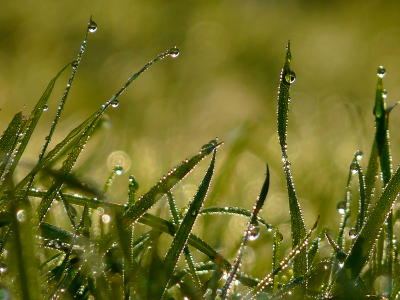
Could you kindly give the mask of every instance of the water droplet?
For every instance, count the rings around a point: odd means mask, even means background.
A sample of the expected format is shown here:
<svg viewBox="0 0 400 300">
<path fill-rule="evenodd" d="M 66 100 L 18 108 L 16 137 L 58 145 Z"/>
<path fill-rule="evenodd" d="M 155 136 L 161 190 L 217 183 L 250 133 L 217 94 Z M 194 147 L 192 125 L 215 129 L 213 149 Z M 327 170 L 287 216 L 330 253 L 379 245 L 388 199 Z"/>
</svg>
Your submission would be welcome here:
<svg viewBox="0 0 400 300">
<path fill-rule="evenodd" d="M 71 64 L 72 68 L 75 70 L 76 70 L 79 64 L 78 60 L 74 60 Z"/>
<path fill-rule="evenodd" d="M 54 240 L 53 243 L 55 248 L 60 249 L 62 246 L 62 242 L 58 239 Z"/>
<path fill-rule="evenodd" d="M 203 153 L 204 152 L 208 154 L 214 149 L 218 142 L 218 139 L 214 139 L 216 140 L 212 140 L 208 143 L 203 145 L 200 150 L 200 153 Z"/>
<path fill-rule="evenodd" d="M 358 163 L 359 162 L 355 161 L 351 163 L 350 168 L 350 169 L 353 174 L 357 174 L 359 169 Z"/>
<path fill-rule="evenodd" d="M 112 108 L 113 106 L 114 108 L 119 106 L 119 100 L 115 98 L 116 99 L 112 100 L 111 104 Z"/>
<path fill-rule="evenodd" d="M 283 234 L 279 232 L 280 243 L 281 242 L 283 242 L 284 236 L 283 238 Z"/>
<path fill-rule="evenodd" d="M 115 168 L 115 172 L 117 175 L 121 175 L 123 172 L 123 167 L 121 166 L 116 166 Z"/>
<path fill-rule="evenodd" d="M 294 71 L 292 70 L 291 69 L 288 73 L 287 71 L 284 77 L 285 82 L 289 84 L 293 84 L 294 83 L 296 79 L 296 75 Z"/>
<path fill-rule="evenodd" d="M 43 107 L 43 111 L 47 111 L 48 110 L 48 106 L 46 103 Z"/>
<path fill-rule="evenodd" d="M 382 98 L 385 99 L 387 98 L 387 92 L 385 88 L 382 93 Z"/>
<path fill-rule="evenodd" d="M 103 214 L 102 217 L 102 222 L 107 224 L 108 223 L 109 223 L 111 219 L 110 215 L 106 214 Z"/>
<path fill-rule="evenodd" d="M 377 73 L 378 77 L 382 78 L 386 75 L 386 71 L 384 67 L 383 66 L 379 66 L 378 69 Z"/>
<path fill-rule="evenodd" d="M 91 19 L 88 25 L 88 28 L 89 32 L 93 33 L 97 31 L 97 24 L 92 20 Z"/>
<path fill-rule="evenodd" d="M 257 239 L 260 235 L 260 228 L 258 224 L 259 223 L 254 223 L 256 224 L 251 224 L 249 230 L 250 228 L 249 239 L 251 241 L 253 241 Z"/>
<path fill-rule="evenodd" d="M 179 50 L 179 48 L 175 46 L 176 47 L 171 48 L 169 51 L 170 56 L 174 58 L 178 57 L 180 53 Z"/>
<path fill-rule="evenodd" d="M 357 232 L 355 228 L 353 228 L 349 230 L 349 236 L 351 239 L 355 239 L 357 236 Z"/>
<path fill-rule="evenodd" d="M 339 214 L 343 214 L 341 215 L 345 214 L 346 210 L 346 201 L 340 201 L 339 203 L 338 201 L 337 207 Z"/>
<path fill-rule="evenodd" d="M 360 161 L 361 160 L 363 156 L 363 152 L 361 150 L 357 150 L 356 152 L 356 156 L 355 154 L 357 161 Z"/>
<path fill-rule="evenodd" d="M 23 209 L 19 210 L 18 209 L 16 216 L 17 216 L 17 220 L 20 222 L 24 222 L 26 219 L 26 214 L 25 210 L 21 210 Z"/>
</svg>

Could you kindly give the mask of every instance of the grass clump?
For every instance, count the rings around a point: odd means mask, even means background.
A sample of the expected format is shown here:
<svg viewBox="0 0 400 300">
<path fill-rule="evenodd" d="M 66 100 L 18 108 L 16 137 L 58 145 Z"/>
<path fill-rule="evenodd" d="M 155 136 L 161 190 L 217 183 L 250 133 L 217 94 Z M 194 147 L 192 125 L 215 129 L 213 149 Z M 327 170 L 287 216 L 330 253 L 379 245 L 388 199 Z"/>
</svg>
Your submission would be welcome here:
<svg viewBox="0 0 400 300">
<path fill-rule="evenodd" d="M 1 241 L 0 291 L 2 299 L 179 299 L 185 297 L 189 299 L 357 299 L 397 299 L 400 289 L 399 268 L 393 228 L 400 214 L 393 208 L 400 189 L 400 171 L 392 169 L 388 126 L 389 115 L 395 104 L 386 109 L 386 92 L 383 88 L 384 68 L 379 68 L 374 112 L 376 131 L 367 167 L 365 173 L 360 163 L 361 153 L 358 149 L 351 162 L 344 200 L 338 203 L 338 210 L 342 217 L 337 237 L 333 238 L 329 230 L 323 230 L 312 240 L 319 218 L 310 229 L 306 228 L 291 172 L 286 140 L 291 86 L 297 77 L 291 67 L 291 49 L 288 43 L 278 91 L 277 126 L 287 187 L 291 223 L 292 249 L 286 257 L 281 257 L 280 251 L 282 238 L 279 228 L 275 229 L 273 240 L 272 266 L 265 266 L 265 277 L 256 279 L 242 272 L 241 268 L 247 245 L 258 238 L 261 225 L 271 232 L 274 228 L 259 216 L 267 197 L 271 180 L 268 165 L 263 185 L 251 211 L 237 207 L 203 207 L 214 173 L 218 150 L 222 144 L 217 138 L 201 146 L 197 154 L 171 169 L 143 195 L 135 198 L 139 185 L 133 175 L 128 179 L 126 205 L 109 202 L 105 194 L 112 183 L 115 175 L 122 172 L 122 166 L 116 165 L 102 189 L 92 187 L 80 181 L 71 171 L 91 136 L 101 130 L 106 110 L 119 105 L 118 98 L 134 80 L 156 62 L 169 56 L 178 57 L 179 49 L 174 47 L 156 57 L 135 74 L 95 112 L 74 129 L 52 149 L 47 149 L 57 125 L 85 49 L 89 33 L 97 31 L 96 22 L 89 20 L 86 35 L 77 59 L 70 62 L 54 77 L 28 118 L 23 118 L 21 111 L 15 115 L 0 140 L 0 207 Z M 235 258 L 231 263 L 207 243 L 207 231 L 204 239 L 193 234 L 193 226 L 200 215 L 230 214 L 249 219 Z M 72 73 L 37 163 L 23 179 L 17 181 L 14 173 L 35 129 L 59 76 L 71 67 Z M 207 156 L 212 156 L 209 166 L 191 201 L 183 208 L 177 207 L 172 189 Z M 68 225 L 51 218 L 51 206 L 56 201 L 61 203 Z M 161 199 L 166 200 L 171 217 L 161 219 L 160 212 L 150 213 L 150 209 Z M 350 211 L 352 198 L 351 185 L 358 178 L 359 191 L 358 212 Z M 372 203 L 379 167 L 381 171 L 383 190 L 377 201 Z M 324 241 L 332 247 L 331 257 L 321 260 L 317 252 Z M 172 237 L 167 252 L 160 254 L 162 233 Z M 197 261 L 193 255 L 194 249 L 206 257 Z M 357 215 L 355 224 L 350 223 L 350 214 Z M 345 233 L 347 228 L 354 226 L 349 231 L 351 243 Z M 57 170 L 53 166 L 62 161 L 61 167 Z M 141 223 L 147 226 L 136 232 Z M 47 178 L 53 178 L 49 185 Z"/>
</svg>

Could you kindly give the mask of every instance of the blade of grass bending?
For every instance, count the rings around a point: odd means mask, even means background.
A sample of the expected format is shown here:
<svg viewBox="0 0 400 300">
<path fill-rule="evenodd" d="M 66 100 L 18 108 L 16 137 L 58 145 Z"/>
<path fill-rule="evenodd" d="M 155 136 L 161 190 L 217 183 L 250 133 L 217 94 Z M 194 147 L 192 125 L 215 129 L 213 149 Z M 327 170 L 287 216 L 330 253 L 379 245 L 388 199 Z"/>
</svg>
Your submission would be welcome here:
<svg viewBox="0 0 400 300">
<path fill-rule="evenodd" d="M 2 176 L 7 165 L 11 157 L 15 147 L 15 143 L 18 138 L 22 123 L 22 112 L 18 112 L 13 118 L 8 127 L 2 136 L 0 140 L 0 177 Z"/>
<path fill-rule="evenodd" d="M 210 186 L 213 175 L 215 166 L 216 150 L 217 141 L 212 145 L 213 151 L 213 156 L 211 162 L 205 175 L 190 205 L 188 210 L 179 227 L 175 235 L 168 252 L 165 257 L 163 262 L 165 270 L 166 278 L 164 293 L 167 286 L 168 282 L 172 276 L 174 270 L 178 262 L 180 256 L 184 248 L 187 243 L 188 239 L 198 215 L 201 208 L 204 203 L 206 196 Z"/>
<path fill-rule="evenodd" d="M 223 143 L 218 143 L 217 140 L 213 140 L 208 143 L 202 146 L 198 154 L 194 156 L 190 159 L 187 159 L 179 165 L 170 171 L 160 179 L 158 183 L 151 188 L 148 192 L 143 195 L 125 212 L 124 216 L 130 220 L 129 226 L 134 223 L 148 210 L 180 181 L 202 160 L 208 155 L 216 148 L 220 146 Z"/>
<path fill-rule="evenodd" d="M 286 140 L 288 120 L 289 104 L 291 99 L 290 94 L 290 86 L 295 80 L 295 73 L 290 68 L 291 57 L 290 46 L 290 41 L 289 41 L 286 48 L 285 62 L 280 75 L 280 81 L 278 93 L 277 123 L 278 131 L 278 135 L 282 153 L 282 157 L 288 193 L 290 214 L 291 218 L 292 249 L 299 245 L 301 241 L 306 235 L 306 228 L 299 202 L 296 194 L 293 180 L 290 169 L 290 163 L 287 154 L 287 144 Z M 308 268 L 307 259 L 307 250 L 305 246 L 300 255 L 296 256 L 294 260 L 294 277 L 297 278 L 305 274 Z M 305 293 L 306 286 L 302 284 L 302 292 Z"/>
<path fill-rule="evenodd" d="M 72 62 L 72 73 L 60 103 L 55 117 L 52 124 L 50 131 L 47 137 L 46 136 L 46 141 L 41 153 L 40 152 L 39 158 L 39 162 L 42 160 L 48 146 L 54 133 L 54 132 L 59 120 L 67 98 L 76 73 L 77 69 L 79 65 L 83 54 L 85 50 L 87 41 L 88 35 L 90 31 L 91 25 L 93 22 L 91 17 L 88 24 L 86 34 L 83 42 L 80 48 L 80 50 L 78 54 L 78 58 Z"/>
<path fill-rule="evenodd" d="M 353 246 L 350 251 L 342 269 L 339 271 L 333 286 L 331 290 L 333 295 L 340 295 L 344 292 L 343 288 L 345 279 L 345 281 L 355 282 L 361 271 L 367 261 L 379 235 L 383 225 L 389 213 L 397 198 L 397 196 L 400 190 L 400 169 L 399 167 L 385 188 L 381 196 L 369 214 L 365 223 Z"/>
<path fill-rule="evenodd" d="M 245 295 L 245 300 L 251 294 L 253 297 L 257 295 L 264 289 L 271 284 L 273 276 L 277 275 L 280 271 L 285 269 L 288 265 L 289 261 L 292 260 L 301 253 L 301 251 L 308 243 L 308 241 L 314 231 L 317 227 L 319 220 L 320 216 L 318 216 L 318 218 L 316 222 L 305 237 L 301 242 L 299 245 L 298 245 L 293 249 L 291 251 L 280 263 L 278 267 L 261 280 L 259 281 L 257 286 L 251 290 Z"/>
<path fill-rule="evenodd" d="M 7 178 L 11 178 L 16 167 L 26 147 L 37 124 L 42 114 L 44 105 L 46 105 L 47 101 L 50 96 L 56 82 L 59 77 L 71 64 L 70 61 L 64 68 L 60 70 L 57 74 L 49 83 L 45 91 L 33 110 L 27 122 L 23 125 L 21 129 L 21 133 L 23 136 L 20 142 L 19 141 L 19 146 L 7 171 L 1 178 L 2 182 L 0 188 L 0 199 L 3 194 L 5 189 L 4 181 L 7 181 Z"/>
<path fill-rule="evenodd" d="M 248 210 L 240 207 L 234 207 L 231 206 L 227 207 L 207 207 L 202 209 L 199 213 L 199 215 L 203 215 L 222 214 L 229 214 L 247 217 L 251 217 L 251 211 Z M 265 221 L 262 217 L 258 216 L 257 217 L 257 221 L 265 226 L 266 226 L 268 231 L 272 231 L 273 230 L 273 226 Z"/>
<path fill-rule="evenodd" d="M 270 180 L 269 168 L 267 164 L 266 177 L 261 190 L 260 194 L 257 199 L 255 204 L 249 221 L 246 229 L 243 236 L 243 240 L 241 244 L 234 262 L 230 271 L 227 279 L 223 287 L 221 295 L 221 299 L 226 299 L 229 295 L 230 291 L 239 271 L 241 265 L 242 259 L 243 254 L 248 241 L 252 239 L 256 239 L 259 234 L 259 228 L 257 220 L 257 216 L 265 202 L 266 197 L 268 193 Z M 256 233 L 256 236 L 252 235 Z"/>
</svg>

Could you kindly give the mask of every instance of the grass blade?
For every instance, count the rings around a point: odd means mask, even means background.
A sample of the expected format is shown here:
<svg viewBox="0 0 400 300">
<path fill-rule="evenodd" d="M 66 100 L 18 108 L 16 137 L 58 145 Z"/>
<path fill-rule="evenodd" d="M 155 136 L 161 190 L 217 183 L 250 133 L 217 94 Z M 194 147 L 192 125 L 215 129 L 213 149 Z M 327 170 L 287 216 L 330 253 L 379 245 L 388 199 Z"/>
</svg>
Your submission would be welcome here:
<svg viewBox="0 0 400 300">
<path fill-rule="evenodd" d="M 175 235 L 169 250 L 164 259 L 165 270 L 166 274 L 166 278 L 168 282 L 169 281 L 178 262 L 178 260 L 188 239 L 199 212 L 205 200 L 212 178 L 214 172 L 216 153 L 217 141 L 212 146 L 214 151 L 212 159 L 207 171 L 196 193 L 190 206 Z M 165 288 L 167 285 L 166 281 Z"/>
<path fill-rule="evenodd" d="M 300 244 L 306 235 L 306 228 L 298 199 L 296 194 L 293 180 L 290 169 L 290 163 L 287 154 L 287 144 L 286 140 L 288 119 L 290 96 L 290 86 L 295 80 L 295 73 L 290 68 L 291 57 L 290 46 L 290 40 L 287 45 L 286 52 L 285 62 L 281 72 L 278 94 L 277 122 L 279 142 L 281 147 L 282 156 L 289 200 L 289 205 L 291 220 L 292 247 L 293 249 Z M 294 277 L 297 278 L 305 274 L 307 271 L 308 266 L 307 261 L 307 250 L 305 246 L 300 255 L 296 256 L 294 260 Z M 302 292 L 305 293 L 305 285 L 302 285 Z"/>
</svg>

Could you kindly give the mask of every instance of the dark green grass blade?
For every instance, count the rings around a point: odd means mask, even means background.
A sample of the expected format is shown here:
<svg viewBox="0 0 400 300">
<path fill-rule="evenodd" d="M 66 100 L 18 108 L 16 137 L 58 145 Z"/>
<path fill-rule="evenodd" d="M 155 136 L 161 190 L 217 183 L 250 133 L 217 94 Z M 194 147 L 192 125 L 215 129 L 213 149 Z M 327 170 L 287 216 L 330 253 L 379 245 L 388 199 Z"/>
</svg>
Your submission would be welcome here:
<svg viewBox="0 0 400 300">
<path fill-rule="evenodd" d="M 166 275 L 166 279 L 169 281 L 178 262 L 180 256 L 186 244 L 195 222 L 198 216 L 199 211 L 204 203 L 212 178 L 214 172 L 215 164 L 216 152 L 215 148 L 211 162 L 205 175 L 196 193 L 190 206 L 175 235 L 169 250 L 166 255 L 164 259 L 164 263 Z M 166 281 L 165 288 L 167 285 Z"/>
<path fill-rule="evenodd" d="M 400 189 L 400 168 L 398 168 L 386 187 L 381 196 L 369 214 L 366 222 L 348 255 L 343 268 L 339 271 L 335 282 L 332 288 L 332 295 L 341 295 L 343 292 L 344 281 L 354 282 L 360 274 L 361 270 L 368 260 L 372 249 L 374 246 L 387 216 L 395 202 Z"/>
<path fill-rule="evenodd" d="M 222 145 L 215 140 L 213 140 L 207 144 L 202 147 L 198 154 L 192 157 L 191 159 L 183 161 L 182 163 L 169 172 L 155 185 L 127 210 L 125 214 L 125 217 L 129 218 L 131 223 L 130 225 L 134 223 L 148 210 L 180 181 L 206 156 L 212 152 L 216 148 L 220 145 Z"/>
<path fill-rule="evenodd" d="M 269 168 L 267 164 L 266 178 L 264 182 L 259 196 L 256 201 L 246 229 L 243 236 L 243 240 L 241 244 L 234 262 L 230 271 L 227 279 L 222 290 L 221 299 L 226 299 L 229 295 L 231 289 L 239 271 L 242 263 L 242 259 L 245 248 L 247 244 L 250 239 L 256 239 L 259 234 L 259 228 L 257 218 L 258 214 L 262 208 L 265 202 L 268 193 L 270 180 Z"/>
<path fill-rule="evenodd" d="M 0 178 L 1 178 L 14 150 L 16 140 L 18 139 L 19 133 L 22 123 L 22 112 L 18 112 L 13 118 L 8 127 L 2 136 L 0 140 Z"/>
<path fill-rule="evenodd" d="M 23 136 L 19 144 L 18 150 L 13 158 L 13 160 L 7 172 L 3 181 L 7 181 L 7 178 L 11 178 L 16 167 L 25 149 L 40 118 L 42 114 L 44 105 L 46 105 L 47 101 L 51 94 L 55 84 L 60 75 L 70 66 L 71 62 L 70 62 L 61 70 L 58 73 L 49 83 L 44 93 L 32 111 L 30 116 L 27 122 L 23 125 L 21 129 L 21 133 Z M 0 199 L 5 189 L 5 185 L 3 183 L 0 188 Z"/>
<path fill-rule="evenodd" d="M 248 217 L 248 219 L 251 215 L 251 211 L 248 210 L 240 207 L 234 207 L 231 206 L 227 207 L 207 207 L 202 209 L 199 213 L 199 215 L 203 215 L 224 214 L 230 214 L 239 216 Z M 266 226 L 268 231 L 272 231 L 273 230 L 273 226 L 265 221 L 262 217 L 258 216 L 257 217 L 257 222 L 262 225 Z"/>
<path fill-rule="evenodd" d="M 132 175 L 130 175 L 129 180 L 129 185 L 128 189 L 129 189 L 128 196 L 128 200 L 127 204 L 129 208 L 131 206 L 134 204 L 135 200 L 135 196 L 137 189 L 138 191 L 139 185 L 134 176 Z"/>
<path fill-rule="evenodd" d="M 290 169 L 290 163 L 287 154 L 287 144 L 286 140 L 288 120 L 289 104 L 291 99 L 290 94 L 290 85 L 295 81 L 295 74 L 290 68 L 291 57 L 290 46 L 290 42 L 289 40 L 287 47 L 285 62 L 281 72 L 278 94 L 277 123 L 279 141 L 282 153 L 282 158 L 287 186 L 289 201 L 289 205 L 291 221 L 292 248 L 296 248 L 306 235 L 306 229 L 300 205 L 296 194 L 293 180 Z M 305 274 L 307 270 L 307 250 L 305 246 L 300 255 L 296 256 L 294 260 L 294 276 L 297 278 Z M 303 287 L 303 292 L 305 292 L 305 284 Z"/>
</svg>

